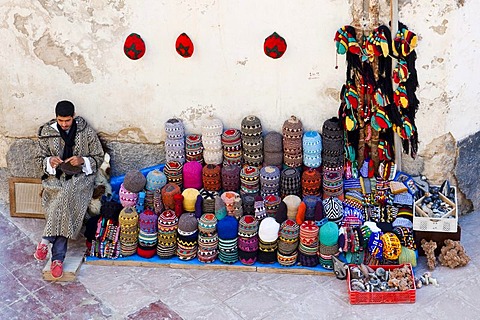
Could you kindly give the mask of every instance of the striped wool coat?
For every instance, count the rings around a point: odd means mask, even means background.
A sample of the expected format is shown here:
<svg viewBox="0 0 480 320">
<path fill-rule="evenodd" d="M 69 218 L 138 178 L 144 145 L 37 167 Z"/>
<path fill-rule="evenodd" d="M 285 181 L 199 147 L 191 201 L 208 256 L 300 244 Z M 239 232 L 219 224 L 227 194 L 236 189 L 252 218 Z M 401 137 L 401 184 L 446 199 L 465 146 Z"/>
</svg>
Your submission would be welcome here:
<svg viewBox="0 0 480 320">
<path fill-rule="evenodd" d="M 42 183 L 43 187 L 42 198 L 42 203 L 46 216 L 46 223 L 43 236 L 63 236 L 69 238 L 76 238 L 78 235 L 82 226 L 85 213 L 92 197 L 96 172 L 98 168 L 102 163 L 104 153 L 100 142 L 96 133 L 87 123 L 82 117 L 76 117 L 77 129 L 73 151 L 73 155 L 78 156 L 87 157 L 90 163 L 91 173 L 87 175 L 83 172 L 74 176 L 70 179 L 66 181 L 64 173 L 58 178 L 53 174 L 48 174 L 47 169 L 47 159 L 51 156 L 62 156 L 63 153 L 64 143 L 56 126 L 56 120 L 54 119 L 40 127 L 38 136 L 40 148 L 36 157 L 36 162 L 43 169 L 44 175 Z"/>
</svg>

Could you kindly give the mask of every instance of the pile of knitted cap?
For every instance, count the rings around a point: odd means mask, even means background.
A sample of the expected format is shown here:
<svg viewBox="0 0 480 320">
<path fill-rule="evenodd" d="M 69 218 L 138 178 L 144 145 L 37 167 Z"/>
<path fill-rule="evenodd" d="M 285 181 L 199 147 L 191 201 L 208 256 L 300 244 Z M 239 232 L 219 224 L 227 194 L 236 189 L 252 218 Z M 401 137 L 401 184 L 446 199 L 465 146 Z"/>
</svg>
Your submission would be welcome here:
<svg viewBox="0 0 480 320">
<path fill-rule="evenodd" d="M 134 255 L 137 249 L 138 231 L 138 215 L 134 207 L 126 207 L 120 212 L 119 217 L 120 235 L 119 233 L 120 245 L 120 252 L 122 256 L 129 256 Z"/>
<path fill-rule="evenodd" d="M 281 199 L 278 195 L 270 194 L 264 197 L 263 201 L 265 206 L 266 216 L 276 218 L 276 216 L 282 200 Z"/>
<path fill-rule="evenodd" d="M 203 186 L 205 190 L 210 191 L 218 191 L 222 188 L 221 177 L 221 166 L 219 165 L 208 164 L 203 167 L 202 174 Z"/>
<path fill-rule="evenodd" d="M 202 140 L 204 149 L 203 154 L 204 160 L 206 164 L 222 165 L 223 160 L 223 154 L 221 138 L 223 131 L 223 124 L 221 120 L 212 116 L 208 116 L 202 120 Z"/>
<path fill-rule="evenodd" d="M 303 162 L 306 167 L 312 168 L 316 168 L 320 167 L 322 160 L 321 156 L 322 148 L 322 140 L 320 134 L 316 131 L 308 131 L 303 134 Z"/>
<path fill-rule="evenodd" d="M 223 166 L 231 165 L 235 165 L 240 167 L 242 163 L 243 154 L 242 149 L 242 138 L 240 130 L 232 128 L 224 131 L 221 137 L 221 140 L 223 148 Z"/>
<path fill-rule="evenodd" d="M 183 188 L 183 165 L 181 162 L 177 161 L 167 161 L 164 167 L 163 171 L 169 183 L 173 183 L 177 184 L 180 188 Z"/>
<path fill-rule="evenodd" d="M 260 188 L 261 194 L 264 198 L 268 195 L 273 195 L 280 196 L 280 175 L 281 177 L 280 169 L 276 166 L 265 166 L 260 169 Z"/>
<path fill-rule="evenodd" d="M 293 220 L 295 221 L 300 203 L 302 202 L 301 198 L 296 195 L 289 195 L 285 197 L 284 197 L 282 201 L 286 204 L 287 209 L 287 213 L 286 214 L 288 219 Z"/>
<path fill-rule="evenodd" d="M 132 207 L 136 205 L 138 198 L 138 193 L 142 191 L 146 183 L 146 179 L 144 175 L 138 170 L 131 170 L 125 175 L 124 180 L 120 187 L 119 196 L 121 204 L 125 207 Z"/>
<path fill-rule="evenodd" d="M 164 208 L 174 210 L 175 208 L 175 203 L 174 196 L 178 194 L 181 194 L 181 190 L 179 186 L 177 184 L 173 183 L 168 183 L 162 188 L 161 193 L 161 197 Z"/>
<path fill-rule="evenodd" d="M 257 116 L 249 115 L 242 120 L 241 125 L 242 142 L 243 154 L 244 161 L 247 165 L 251 166 L 258 167 L 263 163 L 263 148 L 262 125 L 260 120 Z"/>
<path fill-rule="evenodd" d="M 321 221 L 323 218 L 323 207 L 322 200 L 320 197 L 314 196 L 305 196 L 303 197 L 303 201 L 305 204 L 305 220 Z"/>
<path fill-rule="evenodd" d="M 203 199 L 202 204 L 202 212 L 205 213 L 215 213 L 215 197 L 219 195 L 219 193 L 215 191 L 210 191 L 203 189 L 200 190 L 200 195 L 201 195 Z"/>
<path fill-rule="evenodd" d="M 180 217 L 178 222 L 177 249 L 176 253 L 180 260 L 190 260 L 194 259 L 197 255 L 198 243 L 198 222 L 196 218 L 194 213 L 190 212 L 184 212 Z"/>
<path fill-rule="evenodd" d="M 303 160 L 302 148 L 303 126 L 302 122 L 296 117 L 293 114 L 290 118 L 285 121 L 282 128 L 283 138 L 283 161 L 286 166 L 294 168 L 302 166 Z"/>
<path fill-rule="evenodd" d="M 238 232 L 238 256 L 241 263 L 247 265 L 251 265 L 255 263 L 257 259 L 258 243 L 258 231 L 259 221 L 250 215 L 246 215 L 241 217 L 239 221 Z"/>
<path fill-rule="evenodd" d="M 295 195 L 300 196 L 302 192 L 301 185 L 301 177 L 299 169 L 295 168 L 287 168 L 282 171 L 281 176 L 281 193 L 282 197 L 286 197 L 288 195 Z"/>
<path fill-rule="evenodd" d="M 178 222 L 178 218 L 173 210 L 169 210 L 167 209 L 160 214 L 157 221 L 157 226 L 158 230 L 157 235 L 157 255 L 161 258 L 167 259 L 173 257 L 176 252 L 177 234 Z"/>
<path fill-rule="evenodd" d="M 232 216 L 226 216 L 217 222 L 217 229 L 219 241 L 219 252 L 218 257 L 221 262 L 229 264 L 232 264 L 238 261 L 238 246 L 237 242 L 238 236 L 238 223 L 237 219 Z"/>
<path fill-rule="evenodd" d="M 255 196 L 254 208 L 255 212 L 255 219 L 260 221 L 267 217 L 265 206 L 263 199 L 261 196 Z"/>
<path fill-rule="evenodd" d="M 280 265 L 287 266 L 293 266 L 297 261 L 298 254 L 298 250 L 300 226 L 292 220 L 286 219 L 280 226 L 278 242 L 278 246 L 277 259 Z"/>
<path fill-rule="evenodd" d="M 165 126 L 166 138 L 165 143 L 166 161 L 177 161 L 182 164 L 185 162 L 185 131 L 183 123 L 180 119 L 173 118 L 166 121 Z"/>
<path fill-rule="evenodd" d="M 344 144 L 344 135 L 342 126 L 338 118 L 334 117 L 325 121 L 323 125 L 322 134 L 322 152 L 323 174 L 323 190 L 324 198 L 333 197 L 343 198 L 343 193 L 344 149 L 343 142 Z"/>
<path fill-rule="evenodd" d="M 156 253 L 157 245 L 157 236 L 158 238 L 157 229 L 157 216 L 151 209 L 147 209 L 140 213 L 138 219 L 139 227 L 138 243 L 137 252 L 138 255 L 144 258 L 149 258 L 153 257 Z"/>
<path fill-rule="evenodd" d="M 333 270 L 333 264 L 332 257 L 333 255 L 337 256 L 339 253 L 338 243 L 339 231 L 338 225 L 336 223 L 329 221 L 320 227 L 319 234 L 320 239 L 319 256 L 319 261 L 323 268 Z"/>
<path fill-rule="evenodd" d="M 223 193 L 222 192 L 221 197 L 222 201 L 225 203 L 226 211 L 227 211 L 227 215 L 235 217 L 237 220 L 243 215 L 242 200 L 239 194 L 235 192 L 231 191 L 227 191 Z"/>
<path fill-rule="evenodd" d="M 247 194 L 255 194 L 259 193 L 260 189 L 259 169 L 255 166 L 245 165 L 240 172 L 240 189 L 242 193 Z"/>
<path fill-rule="evenodd" d="M 196 161 L 203 165 L 204 160 L 203 159 L 203 149 L 202 136 L 199 134 L 191 134 L 186 137 L 185 149 L 186 157 L 186 161 L 188 162 L 192 161 Z"/>
<path fill-rule="evenodd" d="M 300 227 L 299 237 L 300 241 L 298 249 L 299 250 L 298 257 L 298 261 L 300 265 L 309 267 L 313 267 L 318 265 L 319 261 L 317 253 L 319 244 L 319 228 L 314 221 L 304 221 Z"/>
<path fill-rule="evenodd" d="M 278 245 L 277 240 L 280 226 L 273 217 L 266 217 L 260 222 L 258 234 L 259 238 L 259 248 L 257 257 L 257 261 L 261 263 L 273 263 L 277 261 L 277 251 Z"/>
<path fill-rule="evenodd" d="M 155 210 L 155 191 L 162 189 L 167 182 L 167 178 L 163 172 L 157 169 L 154 169 L 147 174 L 146 178 L 145 193 L 146 193 L 145 198 L 145 207 L 154 210 L 156 214 L 160 213 Z"/>
<path fill-rule="evenodd" d="M 199 261 L 205 263 L 209 263 L 214 262 L 218 255 L 218 237 L 216 228 L 217 222 L 215 215 L 211 213 L 207 213 L 202 215 L 198 222 L 198 228 L 199 232 L 198 237 L 198 253 L 197 257 Z"/>
<path fill-rule="evenodd" d="M 240 172 L 241 168 L 239 166 L 235 165 L 224 165 L 221 170 L 221 177 L 222 187 L 224 191 L 233 191 L 237 192 L 240 188 Z"/>
<path fill-rule="evenodd" d="M 191 161 L 186 163 L 183 165 L 183 188 L 190 188 L 201 189 L 203 184 L 202 179 L 202 166 L 199 162 L 195 161 Z"/>
<path fill-rule="evenodd" d="M 322 184 L 322 177 L 321 173 L 318 169 L 314 169 L 310 168 L 308 169 L 303 171 L 302 176 L 302 184 L 301 182 L 302 190 L 302 195 L 305 196 L 309 195 L 314 196 L 320 196 L 321 192 Z"/>
<path fill-rule="evenodd" d="M 255 214 L 255 196 L 250 194 L 245 193 L 241 195 L 242 199 L 242 201 L 243 211 L 244 215 L 250 215 L 254 216 Z"/>
<path fill-rule="evenodd" d="M 263 166 L 275 166 L 281 169 L 283 164 L 283 137 L 281 133 L 275 131 L 271 131 L 266 134 L 264 138 L 264 161 Z"/>
</svg>

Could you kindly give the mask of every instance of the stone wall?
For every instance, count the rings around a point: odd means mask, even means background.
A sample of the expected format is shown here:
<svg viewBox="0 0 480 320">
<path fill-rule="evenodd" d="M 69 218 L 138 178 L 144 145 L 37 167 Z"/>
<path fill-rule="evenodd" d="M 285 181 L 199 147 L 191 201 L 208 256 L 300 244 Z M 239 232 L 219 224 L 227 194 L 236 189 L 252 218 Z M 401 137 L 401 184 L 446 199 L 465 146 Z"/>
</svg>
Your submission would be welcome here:
<svg viewBox="0 0 480 320">
<path fill-rule="evenodd" d="M 132 168 L 151 166 L 163 160 L 164 122 L 173 116 L 183 120 L 189 133 L 198 133 L 203 116 L 212 114 L 222 119 L 226 127 L 238 127 L 243 117 L 253 113 L 261 119 L 266 131 L 279 130 L 283 121 L 293 114 L 300 118 L 307 130 L 321 130 L 322 122 L 337 113 L 340 89 L 345 79 L 345 56 L 335 55 L 334 34 L 339 27 L 352 23 L 354 14 L 366 25 L 374 20 L 385 24 L 389 22 L 390 0 L 331 0 L 325 1 L 231 0 L 227 1 L 201 0 L 158 1 L 124 0 L 78 2 L 61 0 L 51 1 L 31 1 L 11 0 L 0 3 L 0 36 L 6 48 L 0 52 L 0 72 L 3 81 L 0 87 L 0 167 L 6 175 L 37 175 L 30 167 L 28 158 L 39 126 L 53 117 L 53 107 L 60 99 L 69 99 L 75 103 L 78 112 L 104 137 L 105 147 L 112 152 L 113 175 L 122 174 Z M 480 91 L 476 89 L 480 61 L 478 54 L 480 34 L 477 30 L 477 14 L 480 10 L 480 1 L 448 0 L 399 0 L 399 19 L 418 35 L 417 69 L 420 86 L 417 92 L 420 104 L 416 122 L 419 132 L 419 156 L 417 160 L 404 159 L 405 168 L 412 173 L 423 173 L 435 180 L 452 178 L 475 204 L 474 182 L 466 180 L 461 168 L 471 168 L 461 160 L 466 159 L 469 137 L 476 134 L 480 125 L 480 115 L 475 104 L 480 98 Z M 125 39 L 132 31 L 140 34 L 146 42 L 146 55 L 138 61 L 129 60 L 122 51 Z M 286 39 L 288 47 L 284 56 L 276 61 L 263 54 L 263 40 L 275 31 Z M 174 47 L 176 37 L 185 31 L 195 43 L 195 53 L 186 60 L 177 54 Z"/>
</svg>

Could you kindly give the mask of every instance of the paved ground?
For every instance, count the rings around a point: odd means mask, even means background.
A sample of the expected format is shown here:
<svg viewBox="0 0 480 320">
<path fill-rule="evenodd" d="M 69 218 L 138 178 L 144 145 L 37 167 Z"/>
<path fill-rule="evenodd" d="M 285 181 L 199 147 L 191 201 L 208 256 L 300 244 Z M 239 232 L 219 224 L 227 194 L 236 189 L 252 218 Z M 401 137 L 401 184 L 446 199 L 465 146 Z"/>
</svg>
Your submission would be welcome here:
<svg viewBox="0 0 480 320">
<path fill-rule="evenodd" d="M 480 312 L 480 247 L 478 243 L 478 230 L 480 226 L 480 212 L 475 212 L 460 218 L 462 230 L 462 242 L 472 260 L 466 267 L 454 269 L 439 266 L 432 273 L 439 283 L 439 287 L 429 286 L 417 290 L 416 304 L 370 305 L 350 305 L 346 283 L 329 276 L 319 276 L 229 271 L 217 271 L 129 267 L 107 267 L 88 265 L 81 266 L 77 281 L 69 283 L 52 283 L 44 281 L 41 274 L 44 264 L 34 260 L 32 254 L 43 228 L 43 220 L 11 218 L 7 206 L 0 204 L 0 243 L 3 249 L 0 253 L 0 319 L 223 319 L 409 319 L 478 319 Z M 416 271 L 418 275 L 426 270 L 425 257 L 421 257 Z M 71 252 L 80 253 L 83 249 L 83 241 L 78 241 L 72 245 Z"/>
</svg>

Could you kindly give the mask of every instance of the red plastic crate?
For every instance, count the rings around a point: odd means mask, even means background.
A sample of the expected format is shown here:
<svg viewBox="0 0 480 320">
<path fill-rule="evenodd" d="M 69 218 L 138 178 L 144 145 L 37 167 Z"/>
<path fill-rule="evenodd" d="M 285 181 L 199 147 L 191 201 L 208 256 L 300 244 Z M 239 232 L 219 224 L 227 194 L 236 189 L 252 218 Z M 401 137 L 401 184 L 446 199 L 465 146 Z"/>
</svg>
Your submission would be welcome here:
<svg viewBox="0 0 480 320">
<path fill-rule="evenodd" d="M 350 267 L 348 270 L 347 279 L 348 291 L 351 304 L 388 304 L 411 303 L 415 303 L 416 299 L 416 290 L 414 278 L 413 270 L 410 264 L 407 264 L 410 270 L 413 283 L 413 289 L 408 290 L 404 291 L 386 292 L 366 292 L 352 291 L 350 284 Z M 386 270 L 390 270 L 403 267 L 405 265 L 385 265 L 369 266 L 375 270 L 380 267 L 384 268 Z"/>
</svg>

